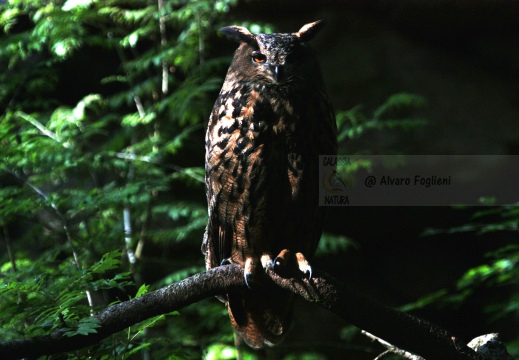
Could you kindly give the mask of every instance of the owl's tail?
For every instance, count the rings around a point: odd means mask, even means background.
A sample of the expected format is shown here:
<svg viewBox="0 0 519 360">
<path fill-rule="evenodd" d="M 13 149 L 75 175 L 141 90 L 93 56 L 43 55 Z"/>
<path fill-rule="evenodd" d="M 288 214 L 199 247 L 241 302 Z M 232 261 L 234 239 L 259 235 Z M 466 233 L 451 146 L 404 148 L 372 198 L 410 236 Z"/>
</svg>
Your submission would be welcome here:
<svg viewBox="0 0 519 360">
<path fill-rule="evenodd" d="M 251 347 L 257 349 L 266 346 L 273 346 L 280 343 L 284 338 L 290 326 L 292 317 L 293 307 L 294 295 L 275 286 L 266 289 L 262 288 L 261 293 L 256 289 L 242 291 L 228 294 L 228 309 L 231 322 L 235 330 L 242 339 Z"/>
</svg>

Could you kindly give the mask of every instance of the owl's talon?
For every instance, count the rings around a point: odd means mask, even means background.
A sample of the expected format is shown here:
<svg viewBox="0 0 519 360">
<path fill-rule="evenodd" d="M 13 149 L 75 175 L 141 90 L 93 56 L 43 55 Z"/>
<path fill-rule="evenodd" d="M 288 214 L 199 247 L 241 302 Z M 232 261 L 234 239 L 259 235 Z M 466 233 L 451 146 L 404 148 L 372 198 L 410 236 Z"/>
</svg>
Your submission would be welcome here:
<svg viewBox="0 0 519 360">
<path fill-rule="evenodd" d="M 302 253 L 299 252 L 295 254 L 299 269 L 308 279 L 309 280 L 311 280 L 312 276 L 312 268 L 311 266 Z"/>
<path fill-rule="evenodd" d="M 244 274 L 245 282 L 248 288 L 250 289 L 249 280 L 253 274 L 254 267 L 254 263 L 252 258 L 247 258 L 247 259 L 244 265 Z"/>
<path fill-rule="evenodd" d="M 244 276 L 245 280 L 245 283 L 248 288 L 251 289 L 251 288 L 248 281 L 250 277 L 251 274 L 246 272 L 245 272 Z"/>
<path fill-rule="evenodd" d="M 273 260 L 271 260 L 269 265 L 273 272 L 274 271 L 275 273 L 275 259 Z"/>
<path fill-rule="evenodd" d="M 278 274 L 279 274 L 280 270 L 282 272 L 285 261 L 286 260 L 279 256 L 272 260 L 272 267 L 274 272 Z"/>
<path fill-rule="evenodd" d="M 308 267 L 304 270 L 302 270 L 305 276 L 308 280 L 311 280 L 312 276 L 312 268 L 309 264 Z"/>
<path fill-rule="evenodd" d="M 273 270 L 273 264 L 274 264 L 270 256 L 271 255 L 263 254 L 261 258 L 261 263 L 263 268 L 265 272 L 268 272 L 269 270 Z"/>
<path fill-rule="evenodd" d="M 228 265 L 232 264 L 230 260 L 228 259 L 223 259 L 220 264 L 221 265 L 219 266 Z"/>
</svg>

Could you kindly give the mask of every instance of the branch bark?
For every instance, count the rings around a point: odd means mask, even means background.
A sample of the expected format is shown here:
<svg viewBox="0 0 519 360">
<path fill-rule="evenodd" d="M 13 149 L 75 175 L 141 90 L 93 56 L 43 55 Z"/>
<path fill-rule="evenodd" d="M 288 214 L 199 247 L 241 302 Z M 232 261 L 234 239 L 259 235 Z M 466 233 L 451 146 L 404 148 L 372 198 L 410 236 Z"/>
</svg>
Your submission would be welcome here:
<svg viewBox="0 0 519 360">
<path fill-rule="evenodd" d="M 305 279 L 285 279 L 269 270 L 268 275 L 277 285 L 302 297 L 306 300 L 324 307 L 342 317 L 349 322 L 401 348 L 420 355 L 429 360 L 440 359 L 484 359 L 451 334 L 426 321 L 386 307 L 360 294 L 326 274 L 315 271 L 314 277 L 309 281 Z M 149 293 L 141 297 L 111 306 L 96 316 L 101 326 L 95 334 L 65 337 L 60 329 L 45 336 L 0 342 L 0 358 L 5 360 L 55 354 L 80 349 L 95 344 L 107 337 L 128 327 L 151 317 L 171 312 L 206 298 L 226 293 L 232 290 L 246 287 L 242 268 L 237 265 L 227 265 L 215 268 L 203 273 L 197 274 L 179 282 Z M 254 278 L 250 284 L 253 291 L 260 291 L 264 281 L 270 281 L 267 276 Z"/>
</svg>

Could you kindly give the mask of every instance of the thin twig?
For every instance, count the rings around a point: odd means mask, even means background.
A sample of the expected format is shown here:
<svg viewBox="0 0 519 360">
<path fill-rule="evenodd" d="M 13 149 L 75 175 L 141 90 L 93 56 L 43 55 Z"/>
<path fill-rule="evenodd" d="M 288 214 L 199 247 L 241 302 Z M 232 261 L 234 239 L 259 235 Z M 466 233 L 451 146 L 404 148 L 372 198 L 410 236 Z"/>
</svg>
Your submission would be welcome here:
<svg viewBox="0 0 519 360">
<path fill-rule="evenodd" d="M 163 51 L 167 45 L 166 28 L 166 19 L 164 15 L 164 0 L 158 0 L 158 8 L 160 15 L 159 20 L 159 24 L 161 44 Z M 168 68 L 169 68 L 168 64 L 164 55 L 163 54 L 162 61 L 162 91 L 163 95 L 168 95 L 168 77 L 169 73 Z"/>
<path fill-rule="evenodd" d="M 366 336 L 375 341 L 376 341 L 386 348 L 387 350 L 381 354 L 375 359 L 381 359 L 385 354 L 392 353 L 399 355 L 407 359 L 414 360 L 426 360 L 419 356 L 413 354 L 407 351 L 403 350 L 376 336 L 366 331 L 362 330 L 361 333 Z"/>
<path fill-rule="evenodd" d="M 12 248 L 11 241 L 8 230 L 7 224 L 3 223 L 2 226 L 3 230 L 4 238 L 6 245 L 7 250 L 13 271 L 16 272 L 17 268 L 13 250 Z"/>
<path fill-rule="evenodd" d="M 205 78 L 204 77 L 204 65 L 205 61 L 204 54 L 205 49 L 204 38 L 202 22 L 200 11 L 198 11 L 197 14 L 197 21 L 199 33 L 199 66 L 201 79 Z"/>
<path fill-rule="evenodd" d="M 46 127 L 42 124 L 36 119 L 28 114 L 25 113 L 21 111 L 16 111 L 16 115 L 25 120 L 31 124 L 35 127 L 44 135 L 52 139 L 61 144 L 62 144 L 60 140 L 57 135 L 53 132 L 45 128 Z"/>
</svg>

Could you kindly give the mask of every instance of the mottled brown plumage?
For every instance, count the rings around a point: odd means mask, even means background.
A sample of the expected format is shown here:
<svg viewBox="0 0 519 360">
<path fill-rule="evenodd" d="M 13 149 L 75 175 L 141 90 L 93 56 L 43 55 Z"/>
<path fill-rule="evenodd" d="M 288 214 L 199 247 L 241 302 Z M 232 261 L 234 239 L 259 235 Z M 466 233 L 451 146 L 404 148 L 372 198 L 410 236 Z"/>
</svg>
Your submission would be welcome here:
<svg viewBox="0 0 519 360">
<path fill-rule="evenodd" d="M 221 28 L 222 32 L 240 42 L 220 93 L 211 114 L 206 136 L 206 179 L 209 219 L 202 247 L 208 269 L 227 263 L 237 263 L 244 266 L 246 282 L 269 267 L 282 276 L 311 275 L 311 268 L 308 262 L 314 254 L 321 235 L 325 209 L 318 206 L 318 155 L 337 154 L 337 143 L 335 117 L 325 91 L 319 64 L 308 42 L 323 27 L 320 21 L 304 25 L 297 33 L 251 34 L 246 28 L 235 26 Z M 257 294 L 252 289 L 229 294 L 222 300 L 227 302 L 232 325 L 237 332 L 251 347 L 258 348 L 279 343 L 288 331 L 291 319 L 293 296 L 273 286 L 267 293 Z"/>
</svg>

